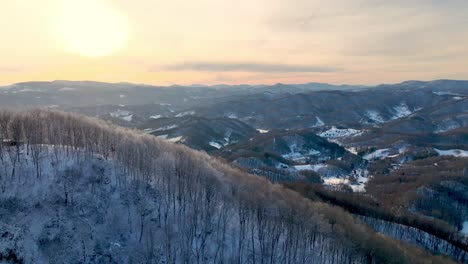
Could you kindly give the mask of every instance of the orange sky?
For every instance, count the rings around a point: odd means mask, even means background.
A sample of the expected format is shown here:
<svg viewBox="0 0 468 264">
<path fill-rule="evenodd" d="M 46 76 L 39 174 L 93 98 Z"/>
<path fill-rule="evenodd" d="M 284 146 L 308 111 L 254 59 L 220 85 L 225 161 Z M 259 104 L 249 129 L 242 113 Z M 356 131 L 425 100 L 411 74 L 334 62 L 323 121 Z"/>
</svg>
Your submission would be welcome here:
<svg viewBox="0 0 468 264">
<path fill-rule="evenodd" d="M 23 81 L 64 79 L 115 82 L 121 81 L 162 85 L 202 83 L 206 84 L 229 83 L 245 83 L 256 84 L 322 82 L 360 84 L 390 83 L 411 79 L 468 79 L 468 2 L 459 0 L 444 1 L 426 0 L 403 1 L 363 0 L 223 0 L 172 1 L 152 0 L 17 0 L 0 3 L 0 86 Z"/>
</svg>

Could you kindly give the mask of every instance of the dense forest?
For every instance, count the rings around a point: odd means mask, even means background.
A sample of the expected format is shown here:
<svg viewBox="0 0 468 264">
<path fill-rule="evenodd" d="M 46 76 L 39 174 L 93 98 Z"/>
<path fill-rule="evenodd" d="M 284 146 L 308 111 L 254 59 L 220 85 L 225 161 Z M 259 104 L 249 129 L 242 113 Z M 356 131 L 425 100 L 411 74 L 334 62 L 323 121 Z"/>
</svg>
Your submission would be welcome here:
<svg viewBox="0 0 468 264">
<path fill-rule="evenodd" d="M 15 263 L 452 263 L 448 257 L 433 255 L 423 250 L 375 232 L 361 220 L 341 208 L 307 198 L 294 191 L 260 177 L 242 172 L 215 158 L 180 145 L 174 145 L 138 131 L 119 127 L 97 119 L 55 111 L 37 109 L 26 111 L 0 111 L 0 164 L 0 260 Z"/>
</svg>

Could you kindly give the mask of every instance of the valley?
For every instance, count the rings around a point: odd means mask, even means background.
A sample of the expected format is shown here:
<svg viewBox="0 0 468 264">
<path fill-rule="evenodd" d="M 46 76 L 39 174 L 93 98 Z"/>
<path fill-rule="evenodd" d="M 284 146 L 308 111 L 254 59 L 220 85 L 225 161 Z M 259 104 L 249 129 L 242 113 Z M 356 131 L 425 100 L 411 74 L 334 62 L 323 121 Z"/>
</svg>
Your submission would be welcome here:
<svg viewBox="0 0 468 264">
<path fill-rule="evenodd" d="M 429 82 L 406 82 L 394 85 L 364 86 L 337 86 L 313 83 L 304 85 L 179 87 L 154 87 L 121 83 L 115 84 L 64 81 L 23 83 L 4 88 L 0 92 L 1 110 L 1 152 L 0 203 L 2 232 L 0 240 L 0 260 L 13 254 L 27 263 L 86 262 L 112 263 L 117 259 L 135 263 L 150 259 L 157 263 L 308 263 L 313 259 L 320 263 L 419 263 L 423 259 L 432 259 L 432 263 L 468 262 L 468 236 L 466 230 L 468 204 L 468 82 L 441 80 Z"/>
</svg>

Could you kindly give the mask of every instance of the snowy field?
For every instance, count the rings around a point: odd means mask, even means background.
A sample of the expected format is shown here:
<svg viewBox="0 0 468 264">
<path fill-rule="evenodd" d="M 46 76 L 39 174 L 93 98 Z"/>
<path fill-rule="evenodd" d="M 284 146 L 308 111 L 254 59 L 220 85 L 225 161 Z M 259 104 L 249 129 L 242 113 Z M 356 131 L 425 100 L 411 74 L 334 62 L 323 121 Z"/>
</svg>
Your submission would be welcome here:
<svg viewBox="0 0 468 264">
<path fill-rule="evenodd" d="M 445 156 L 462 157 L 468 157 L 468 151 L 464 150 L 457 149 L 447 150 L 442 150 L 434 148 L 435 151 L 441 156 Z"/>
</svg>

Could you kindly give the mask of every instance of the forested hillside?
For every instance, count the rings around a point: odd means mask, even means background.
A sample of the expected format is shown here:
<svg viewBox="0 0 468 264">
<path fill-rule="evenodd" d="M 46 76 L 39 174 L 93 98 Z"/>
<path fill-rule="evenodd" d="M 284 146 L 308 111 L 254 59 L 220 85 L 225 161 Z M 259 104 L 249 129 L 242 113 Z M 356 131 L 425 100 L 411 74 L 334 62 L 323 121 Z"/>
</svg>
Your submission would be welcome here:
<svg viewBox="0 0 468 264">
<path fill-rule="evenodd" d="M 347 212 L 319 201 L 313 201 L 260 177 L 244 173 L 215 158 L 179 145 L 174 145 L 138 131 L 118 127 L 93 118 L 47 110 L 35 110 L 16 112 L 1 110 L 0 115 L 0 244 L 0 262 L 15 263 L 452 263 L 448 257 L 434 256 L 422 250 L 377 233 Z"/>
</svg>

